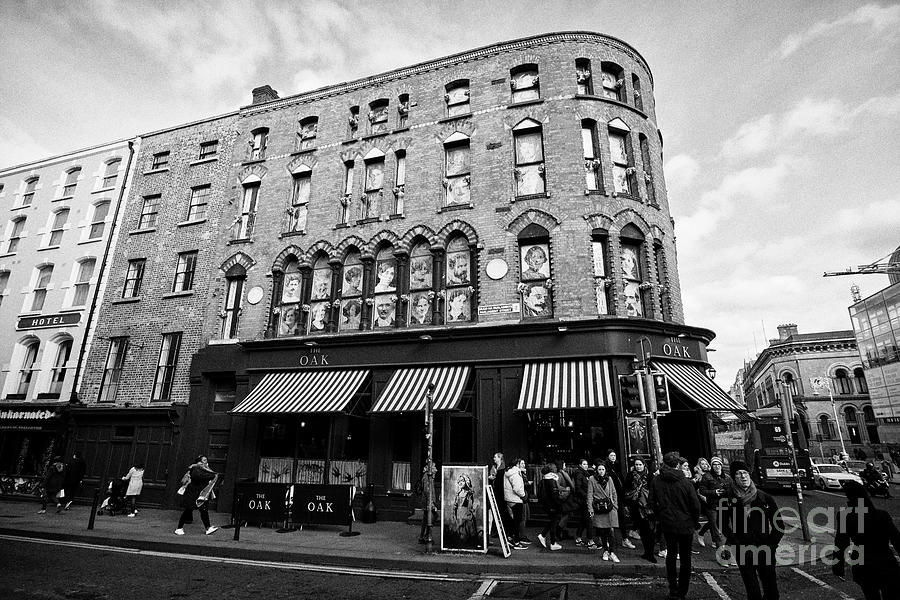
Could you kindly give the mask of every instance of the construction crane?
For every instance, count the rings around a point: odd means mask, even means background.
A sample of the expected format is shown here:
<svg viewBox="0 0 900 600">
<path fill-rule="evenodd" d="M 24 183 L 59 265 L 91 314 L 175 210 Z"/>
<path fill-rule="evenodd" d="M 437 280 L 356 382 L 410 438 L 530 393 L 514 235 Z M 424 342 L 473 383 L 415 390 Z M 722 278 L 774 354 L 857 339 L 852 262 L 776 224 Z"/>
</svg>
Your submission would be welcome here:
<svg viewBox="0 0 900 600">
<path fill-rule="evenodd" d="M 900 275 L 900 260 L 896 256 L 897 252 L 891 252 L 893 253 L 873 263 L 865 265 L 860 265 L 854 268 L 849 266 L 845 271 L 830 272 L 825 272 L 822 277 L 869 274 L 893 274 Z"/>
</svg>

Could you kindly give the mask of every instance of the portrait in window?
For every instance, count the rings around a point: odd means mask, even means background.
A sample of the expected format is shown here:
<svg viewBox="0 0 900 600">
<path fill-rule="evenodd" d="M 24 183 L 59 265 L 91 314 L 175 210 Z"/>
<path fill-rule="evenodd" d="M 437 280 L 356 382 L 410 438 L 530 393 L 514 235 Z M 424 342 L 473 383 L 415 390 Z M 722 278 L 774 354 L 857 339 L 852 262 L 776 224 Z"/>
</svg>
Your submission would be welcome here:
<svg viewBox="0 0 900 600">
<path fill-rule="evenodd" d="M 470 92 L 468 80 L 459 80 L 446 86 L 445 100 L 447 107 L 447 117 L 453 117 L 471 113 L 470 104 Z"/>
<path fill-rule="evenodd" d="M 643 294 L 643 271 L 642 264 L 640 259 L 642 244 L 636 241 L 627 241 L 623 239 L 621 245 L 620 257 L 621 263 L 621 274 L 623 279 L 625 312 L 627 316 L 636 317 L 644 317 Z"/>
<path fill-rule="evenodd" d="M 601 65 L 601 73 L 602 95 L 607 98 L 622 101 L 624 89 L 624 72 L 620 66 L 610 62 L 603 62 Z"/>
<path fill-rule="evenodd" d="M 468 285 L 470 282 L 470 253 L 467 241 L 461 237 L 456 237 L 448 244 L 447 251 L 447 258 L 446 281 L 448 287 L 459 285 Z"/>
<path fill-rule="evenodd" d="M 395 293 L 397 285 L 397 261 L 393 254 L 393 248 L 388 245 L 379 250 L 376 256 L 376 279 L 374 303 L 375 314 L 372 325 L 373 329 L 394 327 L 396 323 L 396 297 Z"/>
<path fill-rule="evenodd" d="M 585 182 L 586 190 L 591 191 L 598 191 L 602 189 L 602 179 L 601 164 L 596 122 L 589 119 L 583 119 L 581 125 L 582 142 L 584 161 Z"/>
<path fill-rule="evenodd" d="M 351 331 L 360 329 L 361 320 L 362 302 L 360 298 L 352 298 L 343 300 L 341 307 L 341 313 L 339 327 L 339 331 Z"/>
<path fill-rule="evenodd" d="M 578 58 L 575 62 L 577 89 L 577 93 L 581 95 L 593 95 L 593 86 L 591 64 L 591 60 L 584 58 Z"/>
<path fill-rule="evenodd" d="M 316 146 L 316 142 L 318 127 L 318 117 L 312 116 L 311 117 L 307 117 L 300 121 L 298 136 L 298 150 L 304 150 L 313 148 Z"/>
<path fill-rule="evenodd" d="M 609 291 L 611 286 L 607 276 L 607 238 L 604 231 L 597 231 L 592 236 L 592 267 L 594 278 L 594 286 L 597 314 L 602 315 L 609 314 Z"/>
<path fill-rule="evenodd" d="M 444 143 L 445 161 L 445 171 L 444 184 L 446 191 L 446 205 L 467 204 L 471 203 L 470 188 L 470 138 L 458 131 L 446 139 Z"/>
<path fill-rule="evenodd" d="M 458 235 L 450 240 L 447 246 L 446 261 L 446 316 L 445 323 L 452 323 L 467 322 L 472 320 L 473 291 L 471 267 L 471 252 L 468 241 L 465 237 Z"/>
<path fill-rule="evenodd" d="M 522 298 L 522 319 L 553 317 L 553 313 L 551 292 L 552 286 L 552 268 L 550 262 L 549 232 L 543 226 L 533 223 L 523 229 L 518 236 L 520 274 L 518 288 Z"/>
<path fill-rule="evenodd" d="M 311 300 L 325 300 L 330 299 L 331 293 L 331 286 L 332 270 L 328 262 L 326 257 L 322 256 L 317 259 L 313 272 Z"/>
<path fill-rule="evenodd" d="M 287 263 L 283 274 L 280 304 L 280 314 L 278 330 L 278 336 L 294 336 L 301 335 L 302 331 L 301 307 L 300 303 L 302 299 L 302 280 L 298 262 L 294 259 Z"/>
<path fill-rule="evenodd" d="M 360 219 L 364 219 L 376 217 L 380 214 L 380 200 L 383 194 L 385 159 L 384 153 L 376 149 L 372 149 L 367 155 L 365 159 L 365 196 L 360 208 Z"/>
<path fill-rule="evenodd" d="M 349 251 L 343 262 L 341 282 L 341 311 L 338 326 L 340 331 L 356 330 L 360 328 L 360 321 L 362 309 L 362 284 L 363 268 L 358 250 Z"/>
<path fill-rule="evenodd" d="M 308 206 L 311 190 L 311 179 L 312 171 L 307 165 L 301 165 L 293 174 L 291 196 L 291 204 L 288 210 L 288 218 L 287 231 L 292 232 L 303 232 L 306 230 L 308 218 Z"/>
<path fill-rule="evenodd" d="M 525 245 L 521 247 L 521 253 L 522 261 L 521 265 L 522 279 L 524 281 L 546 279 L 550 278 L 549 245 L 545 243 L 539 244 Z"/>
<path fill-rule="evenodd" d="M 387 99 L 381 99 L 371 103 L 368 118 L 370 125 L 370 134 L 376 134 L 388 131 L 388 112 L 389 104 Z"/>
<path fill-rule="evenodd" d="M 540 99 L 540 95 L 538 69 L 537 65 L 531 64 L 527 65 L 523 65 L 512 70 L 510 76 L 510 84 L 512 96 L 511 100 L 514 103 Z"/>
<path fill-rule="evenodd" d="M 410 290 L 414 290 L 431 289 L 433 282 L 433 258 L 429 246 L 424 243 L 415 246 L 410 255 Z"/>
<path fill-rule="evenodd" d="M 636 195 L 634 182 L 635 170 L 629 130 L 627 126 L 622 120 L 617 118 L 610 122 L 608 132 L 611 156 L 614 186 L 615 192 L 621 194 Z"/>
<path fill-rule="evenodd" d="M 542 129 L 539 123 L 530 119 L 526 119 L 517 125 L 513 131 L 514 137 L 515 167 L 516 196 L 526 196 L 545 192 L 545 180 Z"/>
<path fill-rule="evenodd" d="M 545 318 L 553 316 L 552 307 L 550 300 L 550 291 L 545 281 L 537 281 L 523 284 L 523 318 Z"/>
</svg>

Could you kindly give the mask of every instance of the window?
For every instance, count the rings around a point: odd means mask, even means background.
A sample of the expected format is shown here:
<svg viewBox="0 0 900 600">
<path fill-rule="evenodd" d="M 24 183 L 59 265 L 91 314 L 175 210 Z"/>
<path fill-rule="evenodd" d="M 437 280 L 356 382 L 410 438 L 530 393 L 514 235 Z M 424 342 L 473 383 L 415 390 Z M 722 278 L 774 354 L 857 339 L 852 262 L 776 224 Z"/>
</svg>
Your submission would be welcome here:
<svg viewBox="0 0 900 600">
<path fill-rule="evenodd" d="M 592 257 L 594 281 L 594 290 L 597 315 L 609 315 L 611 306 L 610 294 L 613 287 L 613 283 L 608 275 L 610 271 L 608 259 L 608 232 L 602 229 L 595 229 L 592 233 Z"/>
<path fill-rule="evenodd" d="M 578 58 L 575 62 L 577 89 L 577 93 L 581 95 L 593 95 L 593 86 L 591 66 L 590 60 L 585 58 Z"/>
<path fill-rule="evenodd" d="M 542 133 L 542 129 L 539 123 L 527 118 L 513 129 L 515 153 L 515 166 L 516 196 L 527 196 L 546 193 Z"/>
<path fill-rule="evenodd" d="M 304 150 L 313 148 L 316 146 L 316 142 L 318 126 L 318 117 L 313 116 L 311 117 L 307 117 L 300 121 L 298 133 L 298 150 Z"/>
<path fill-rule="evenodd" d="M 513 103 L 516 103 L 539 99 L 540 95 L 538 69 L 537 65 L 533 64 L 524 65 L 512 70 L 510 74 L 511 99 Z"/>
<path fill-rule="evenodd" d="M 401 216 L 404 212 L 405 185 L 406 167 L 406 150 L 398 150 L 396 153 L 396 161 L 395 184 L 394 192 L 395 200 L 394 209 L 392 214 Z"/>
<path fill-rule="evenodd" d="M 644 134 L 639 134 L 639 143 L 641 152 L 644 171 L 644 180 L 647 200 L 650 205 L 655 206 L 657 205 L 654 182 L 649 143 L 647 138 Z"/>
<path fill-rule="evenodd" d="M 217 157 L 218 149 L 218 140 L 213 140 L 211 141 L 204 142 L 200 144 L 198 160 L 202 160 L 211 159 Z"/>
<path fill-rule="evenodd" d="M 664 321 L 672 321 L 672 316 L 670 298 L 671 298 L 668 283 L 668 271 L 665 257 L 664 248 L 661 242 L 654 242 L 653 248 L 654 252 L 654 262 L 656 271 L 656 275 L 658 299 Z"/>
<path fill-rule="evenodd" d="M 856 368 L 853 372 L 857 393 L 862 394 L 868 394 L 869 392 L 864 370 L 861 368 Z"/>
<path fill-rule="evenodd" d="M 328 262 L 328 257 L 322 254 L 315 260 L 312 276 L 312 285 L 310 299 L 310 317 L 309 334 L 324 333 L 328 327 L 330 318 L 329 312 L 332 289 L 332 268 Z"/>
<path fill-rule="evenodd" d="M 291 204 L 288 210 L 288 221 L 286 231 L 293 232 L 305 232 L 307 225 L 308 203 L 310 198 L 311 188 L 311 169 L 304 165 L 299 168 L 293 175 L 293 180 L 291 196 Z"/>
<path fill-rule="evenodd" d="M 880 444 L 880 436 L 878 430 L 877 421 L 872 406 L 865 406 L 863 409 L 863 414 L 867 435 L 871 444 Z"/>
<path fill-rule="evenodd" d="M 797 386 L 797 382 L 792 373 L 784 372 L 781 377 L 784 384 L 791 398 L 793 398 L 799 395 L 799 391 Z"/>
<path fill-rule="evenodd" d="M 246 270 L 240 265 L 234 265 L 226 274 L 226 288 L 223 325 L 222 328 L 222 339 L 237 339 L 238 335 L 242 296 L 243 287 L 246 276 Z"/>
<path fill-rule="evenodd" d="M 92 220 L 88 236 L 88 239 L 98 239 L 102 237 L 105 229 L 105 221 L 107 217 L 110 206 L 110 201 L 103 201 L 97 203 L 94 207 Z"/>
<path fill-rule="evenodd" d="M 394 328 L 396 324 L 397 261 L 394 255 L 394 249 L 390 246 L 384 246 L 376 253 L 376 280 L 374 301 L 375 311 L 372 322 L 372 329 Z"/>
<path fill-rule="evenodd" d="M 152 156 L 151 170 L 160 170 L 168 168 L 170 153 L 169 151 L 161 151 L 163 152 L 154 153 Z"/>
<path fill-rule="evenodd" d="M 359 106 L 354 106 L 349 109 L 348 125 L 349 129 L 348 132 L 350 138 L 355 137 L 358 131 L 359 121 Z"/>
<path fill-rule="evenodd" d="M 341 215 L 340 222 L 343 224 L 349 224 L 350 218 L 353 188 L 354 170 L 354 161 L 345 162 L 345 170 L 343 195 L 340 201 L 341 205 Z"/>
<path fill-rule="evenodd" d="M 447 107 L 447 117 L 454 117 L 471 113 L 470 102 L 470 89 L 469 80 L 465 79 L 451 83 L 446 86 L 445 100 Z"/>
<path fill-rule="evenodd" d="M 470 139 L 462 133 L 456 132 L 444 141 L 445 167 L 444 185 L 446 192 L 445 201 L 446 205 L 471 204 Z"/>
<path fill-rule="evenodd" d="M 74 294 L 72 302 L 72 306 L 84 306 L 87 302 L 91 279 L 92 279 L 96 261 L 93 259 L 87 259 L 79 262 L 77 277 L 74 288 Z"/>
<path fill-rule="evenodd" d="M 31 307 L 31 311 L 40 311 L 43 309 L 48 287 L 53 271 L 53 265 L 47 265 L 38 270 L 36 283 L 33 292 Z"/>
<path fill-rule="evenodd" d="M 341 280 L 341 296 L 340 313 L 338 321 L 338 331 L 352 331 L 361 329 L 361 315 L 363 306 L 362 291 L 363 268 L 360 257 L 360 253 L 355 249 L 348 252 L 343 262 Z"/>
<path fill-rule="evenodd" d="M 36 339 L 26 344 L 24 354 L 19 373 L 18 384 L 16 393 L 21 399 L 27 396 L 36 368 L 37 359 L 39 348 L 39 343 Z"/>
<path fill-rule="evenodd" d="M 64 227 L 68 219 L 69 213 L 69 209 L 63 209 L 58 211 L 54 214 L 54 218 L 48 242 L 48 246 L 52 247 L 60 244 L 63 235 Z"/>
<path fill-rule="evenodd" d="M 620 241 L 620 254 L 625 314 L 630 317 L 642 317 L 647 316 L 645 292 L 650 286 L 645 280 L 643 259 L 644 237 L 634 225 L 629 224 L 622 229 Z"/>
<path fill-rule="evenodd" d="M 617 118 L 610 122 L 608 130 L 613 174 L 614 190 L 617 194 L 636 196 L 634 183 L 635 169 L 633 165 L 633 155 L 629 130 L 623 121 Z"/>
<path fill-rule="evenodd" d="M 389 103 L 387 99 L 380 99 L 371 103 L 369 107 L 368 119 L 370 124 L 370 134 L 376 134 L 383 133 L 388 131 L 388 113 Z"/>
<path fill-rule="evenodd" d="M 257 207 L 257 202 L 261 183 L 257 180 L 245 182 L 243 186 L 243 195 L 240 214 L 235 221 L 233 229 L 233 237 L 236 239 L 248 239 L 252 235 L 253 231 Z"/>
<path fill-rule="evenodd" d="M 22 196 L 21 206 L 25 206 L 30 205 L 33 201 L 36 189 L 39 179 L 38 177 L 32 177 L 26 181 L 26 186 Z"/>
<path fill-rule="evenodd" d="M 852 383 L 851 382 L 847 372 L 845 369 L 836 369 L 834 377 L 835 387 L 840 395 L 848 395 L 853 393 Z"/>
<path fill-rule="evenodd" d="M 121 163 L 121 159 L 116 159 L 107 163 L 101 185 L 101 189 L 111 188 L 115 186 L 117 180 L 118 170 Z"/>
<path fill-rule="evenodd" d="M 156 227 L 158 214 L 158 207 L 161 196 L 159 195 L 151 195 L 143 198 L 141 213 L 139 218 L 138 229 L 148 229 Z"/>
<path fill-rule="evenodd" d="M 9 271 L 0 271 L 0 306 L 2 306 L 3 299 L 6 294 L 10 273 Z"/>
<path fill-rule="evenodd" d="M 844 409 L 844 417 L 848 432 L 848 436 L 851 444 L 860 444 L 862 440 L 858 422 L 858 415 L 854 406 L 846 406 Z"/>
<path fill-rule="evenodd" d="M 187 221 L 205 220 L 207 215 L 208 200 L 211 190 L 209 184 L 191 189 L 191 193 L 188 210 Z"/>
<path fill-rule="evenodd" d="M 519 249 L 519 283 L 518 288 L 522 297 L 522 319 L 548 318 L 553 316 L 551 271 L 549 241 L 549 232 L 544 228 L 536 224 L 531 224 L 521 231 L 518 237 Z"/>
<path fill-rule="evenodd" d="M 250 149 L 249 160 L 261 160 L 265 159 L 266 155 L 268 132 L 268 128 L 261 128 L 251 132 Z"/>
<path fill-rule="evenodd" d="M 67 173 L 65 183 L 63 187 L 61 197 L 65 198 L 73 196 L 76 188 L 78 179 L 81 173 L 81 168 L 74 168 Z"/>
<path fill-rule="evenodd" d="M 281 297 L 279 303 L 279 318 L 276 328 L 278 336 L 294 336 L 301 335 L 303 331 L 302 324 L 301 302 L 302 298 L 302 278 L 297 260 L 292 260 L 285 267 L 281 288 Z"/>
<path fill-rule="evenodd" d="M 413 325 L 428 325 L 432 323 L 433 300 L 434 296 L 433 287 L 433 259 L 429 244 L 423 242 L 414 246 L 410 254 L 409 267 L 409 307 L 408 324 Z"/>
<path fill-rule="evenodd" d="M 398 105 L 397 109 L 398 115 L 398 129 L 404 129 L 408 127 L 409 117 L 410 103 L 408 94 L 400 94 L 398 97 Z"/>
<path fill-rule="evenodd" d="M 634 101 L 634 105 L 637 110 L 643 111 L 643 103 L 641 87 L 641 83 L 639 78 L 636 74 L 632 74 L 632 84 Z"/>
<path fill-rule="evenodd" d="M 624 85 L 624 72 L 620 66 L 610 62 L 601 62 L 601 69 L 602 96 L 608 98 L 620 101 L 623 101 Z"/>
<path fill-rule="evenodd" d="M 24 216 L 11 221 L 11 228 L 9 238 L 8 237 L 7 253 L 14 253 L 17 251 L 21 237 L 23 232 L 26 219 Z"/>
<path fill-rule="evenodd" d="M 122 296 L 124 298 L 140 297 L 145 268 L 146 259 L 129 259 L 126 275 L 125 284 Z"/>
<path fill-rule="evenodd" d="M 827 414 L 821 414 L 818 419 L 818 425 L 819 433 L 823 440 L 832 440 L 835 436 L 834 425 Z"/>
<path fill-rule="evenodd" d="M 163 334 L 159 357 L 151 400 L 154 401 L 167 401 L 171 399 L 172 386 L 176 369 L 182 334 L 181 332 Z"/>
<path fill-rule="evenodd" d="M 365 163 L 365 193 L 360 208 L 360 212 L 359 219 L 365 219 L 378 217 L 380 213 L 380 201 L 383 196 L 383 191 L 382 191 L 384 178 L 385 156 L 379 151 L 373 149 L 367 156 Z"/>
<path fill-rule="evenodd" d="M 57 344 L 57 351 L 52 371 L 49 392 L 58 396 L 61 393 L 67 370 L 67 364 L 69 360 L 73 343 L 71 339 L 66 339 Z"/>
<path fill-rule="evenodd" d="M 179 253 L 178 258 L 175 277 L 172 288 L 172 292 L 190 291 L 193 286 L 195 272 L 198 253 L 197 251 Z"/>
<path fill-rule="evenodd" d="M 445 282 L 446 286 L 445 319 L 446 324 L 468 323 L 473 320 L 474 289 L 472 285 L 472 262 L 471 251 L 467 238 L 460 236 L 456 236 L 451 239 L 447 245 L 446 258 L 447 262 Z"/>
<path fill-rule="evenodd" d="M 588 191 L 602 191 L 602 173 L 596 122 L 592 120 L 586 119 L 581 122 L 581 131 L 584 161 L 585 183 L 585 189 Z"/>
</svg>

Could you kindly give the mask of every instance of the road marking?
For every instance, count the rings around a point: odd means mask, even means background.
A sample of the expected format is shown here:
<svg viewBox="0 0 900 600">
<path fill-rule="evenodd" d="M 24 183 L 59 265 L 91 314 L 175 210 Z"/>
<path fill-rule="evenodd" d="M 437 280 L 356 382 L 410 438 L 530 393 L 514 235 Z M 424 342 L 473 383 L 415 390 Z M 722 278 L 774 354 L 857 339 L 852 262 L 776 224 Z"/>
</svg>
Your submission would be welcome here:
<svg viewBox="0 0 900 600">
<path fill-rule="evenodd" d="M 814 583 L 835 593 L 843 600 L 856 600 L 851 596 L 842 591 L 835 588 L 825 582 L 802 570 L 796 567 L 792 567 L 792 570 Z"/>
<path fill-rule="evenodd" d="M 721 600 L 731 600 L 731 598 L 719 584 L 712 575 L 708 572 L 703 572 L 702 574 L 707 583 L 718 595 Z"/>
<path fill-rule="evenodd" d="M 481 585 L 477 591 L 468 599 L 470 600 L 482 600 L 486 597 L 490 595 L 491 592 L 497 584 L 497 580 L 488 579 L 483 581 Z"/>
</svg>

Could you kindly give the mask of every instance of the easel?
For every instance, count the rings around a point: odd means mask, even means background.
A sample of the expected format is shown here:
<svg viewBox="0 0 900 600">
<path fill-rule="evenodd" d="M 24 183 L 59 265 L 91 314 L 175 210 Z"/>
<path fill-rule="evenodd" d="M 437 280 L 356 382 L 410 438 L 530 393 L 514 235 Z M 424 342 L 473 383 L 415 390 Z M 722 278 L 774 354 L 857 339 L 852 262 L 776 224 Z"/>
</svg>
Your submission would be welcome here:
<svg viewBox="0 0 900 600">
<path fill-rule="evenodd" d="M 486 490 L 489 503 L 489 509 L 488 513 L 490 521 L 492 520 L 496 526 L 501 548 L 504 558 L 508 558 L 511 554 L 511 550 L 509 542 L 501 516 L 492 486 L 486 486 Z M 489 522 L 488 527 L 490 531 L 490 522 Z"/>
</svg>

